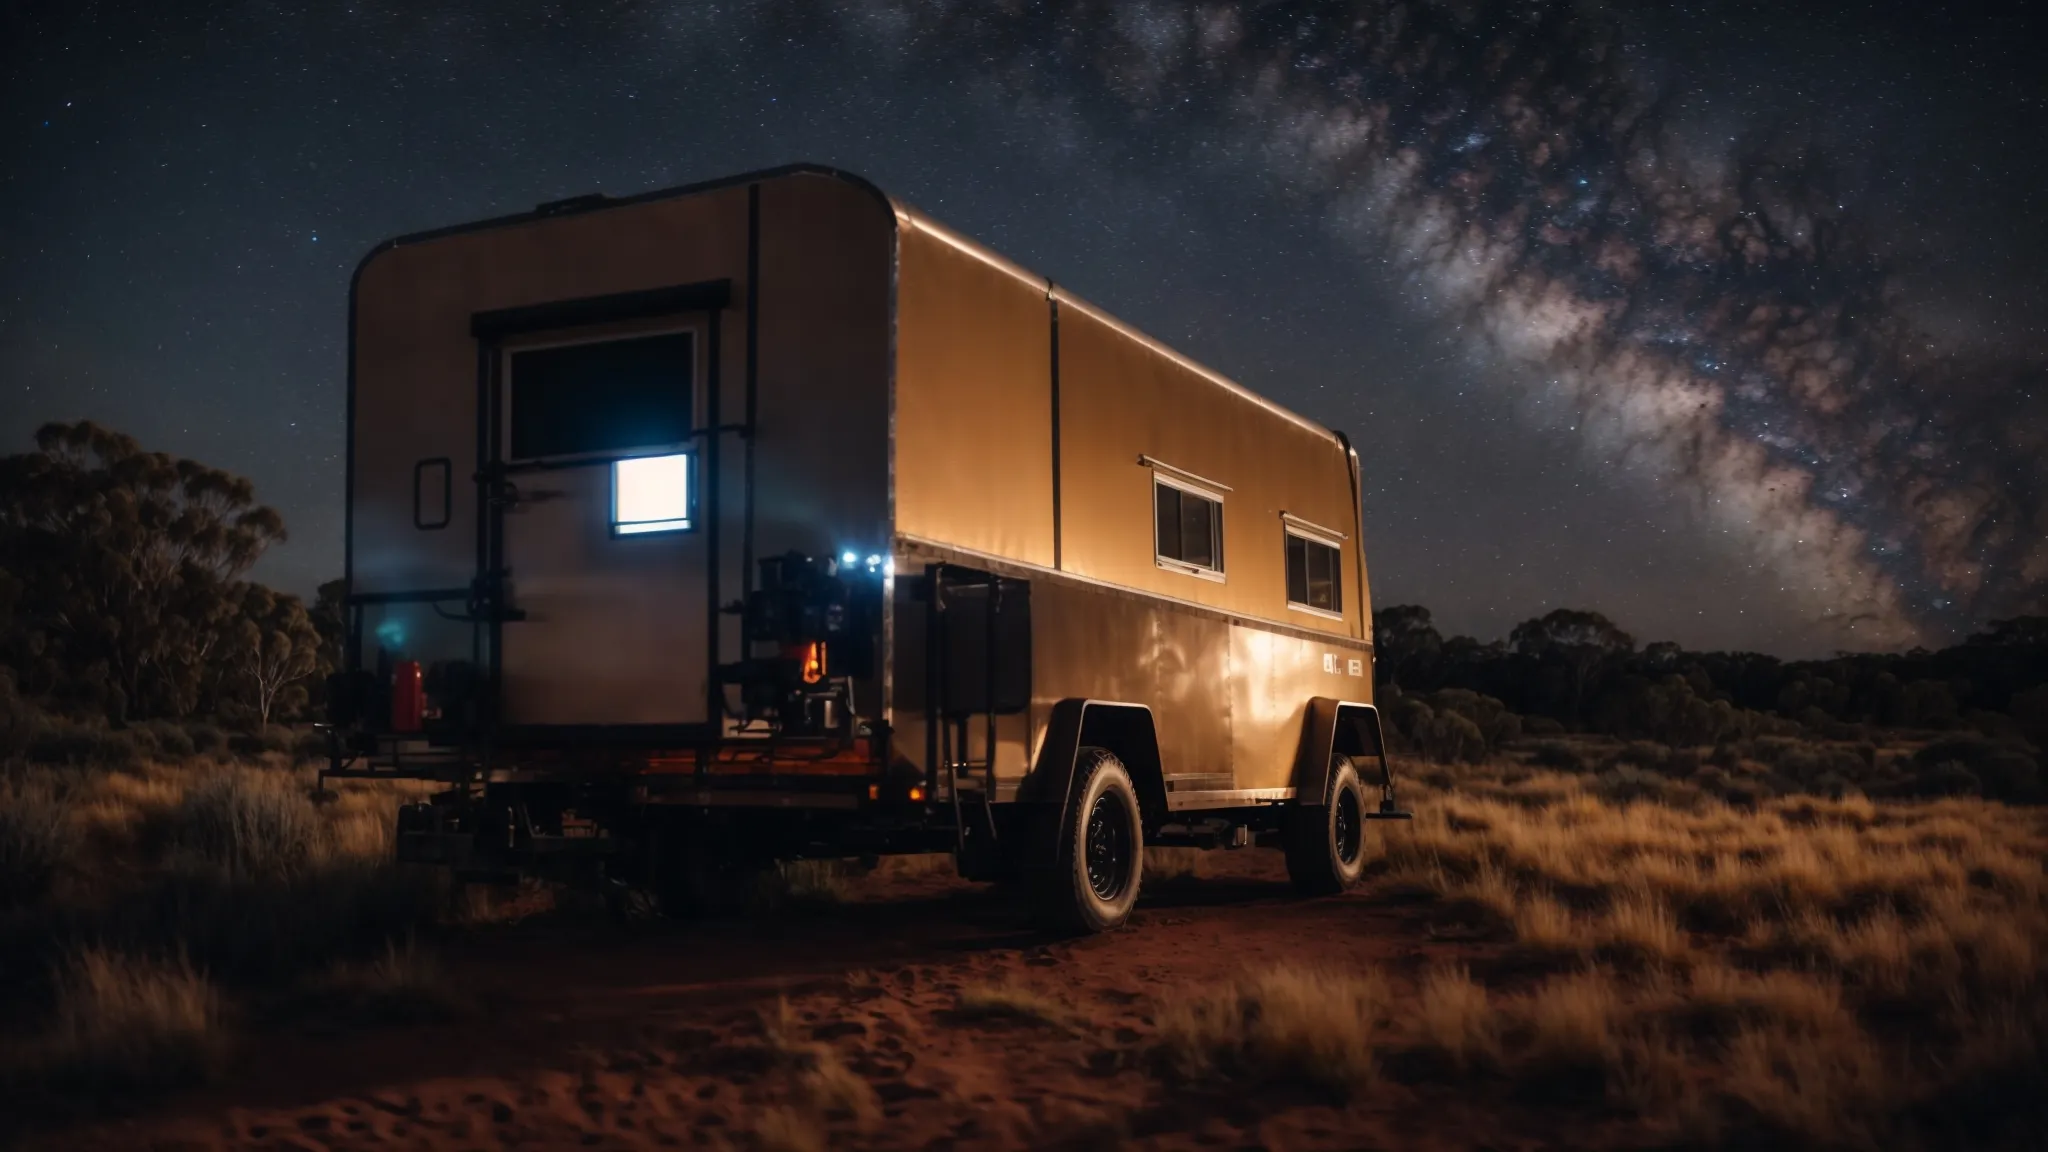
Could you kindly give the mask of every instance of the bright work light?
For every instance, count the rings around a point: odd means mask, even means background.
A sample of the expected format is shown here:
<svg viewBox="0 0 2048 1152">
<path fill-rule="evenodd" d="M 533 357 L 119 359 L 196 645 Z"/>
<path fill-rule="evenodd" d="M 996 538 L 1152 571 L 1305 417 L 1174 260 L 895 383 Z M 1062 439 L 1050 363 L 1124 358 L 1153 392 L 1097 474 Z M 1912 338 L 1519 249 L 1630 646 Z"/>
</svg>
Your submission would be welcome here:
<svg viewBox="0 0 2048 1152">
<path fill-rule="evenodd" d="M 690 518 L 690 458 L 688 454 L 626 458 L 613 463 L 612 529 L 615 535 L 639 535 L 689 530 L 692 526 Z"/>
</svg>

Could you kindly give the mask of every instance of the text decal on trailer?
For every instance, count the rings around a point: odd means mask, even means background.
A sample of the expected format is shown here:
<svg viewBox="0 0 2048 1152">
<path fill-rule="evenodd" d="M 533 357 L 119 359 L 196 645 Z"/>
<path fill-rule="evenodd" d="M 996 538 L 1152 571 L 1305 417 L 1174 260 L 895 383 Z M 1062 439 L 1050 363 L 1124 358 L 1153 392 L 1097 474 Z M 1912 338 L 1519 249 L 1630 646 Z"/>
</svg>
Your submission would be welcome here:
<svg viewBox="0 0 2048 1152">
<path fill-rule="evenodd" d="M 1364 675 L 1362 658 L 1343 658 L 1336 654 L 1326 653 L 1323 657 L 1323 669 L 1325 673 L 1334 675 L 1341 674 L 1359 678 Z"/>
</svg>

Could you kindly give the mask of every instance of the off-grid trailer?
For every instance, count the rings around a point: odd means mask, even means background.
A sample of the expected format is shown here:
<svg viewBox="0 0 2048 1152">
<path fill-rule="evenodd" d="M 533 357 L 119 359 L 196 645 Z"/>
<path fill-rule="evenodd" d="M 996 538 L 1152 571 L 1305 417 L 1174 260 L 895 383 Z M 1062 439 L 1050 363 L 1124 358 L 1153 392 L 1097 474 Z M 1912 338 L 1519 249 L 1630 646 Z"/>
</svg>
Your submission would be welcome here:
<svg viewBox="0 0 2048 1152">
<path fill-rule="evenodd" d="M 360 265 L 351 289 L 347 467 L 348 651 L 331 688 L 335 753 L 326 775 L 438 778 L 448 789 L 401 813 L 401 854 L 475 870 L 582 869 L 686 903 L 711 895 L 724 866 L 795 857 L 951 850 L 968 877 L 1023 880 L 1050 922 L 1089 931 L 1120 923 L 1137 897 L 1144 844 L 1280 845 L 1304 890 L 1337 891 L 1358 879 L 1366 820 L 1397 815 L 1374 707 L 1357 456 L 1345 439 L 1241 388 L 844 172 L 802 165 L 622 199 L 593 196 L 381 244 Z"/>
</svg>

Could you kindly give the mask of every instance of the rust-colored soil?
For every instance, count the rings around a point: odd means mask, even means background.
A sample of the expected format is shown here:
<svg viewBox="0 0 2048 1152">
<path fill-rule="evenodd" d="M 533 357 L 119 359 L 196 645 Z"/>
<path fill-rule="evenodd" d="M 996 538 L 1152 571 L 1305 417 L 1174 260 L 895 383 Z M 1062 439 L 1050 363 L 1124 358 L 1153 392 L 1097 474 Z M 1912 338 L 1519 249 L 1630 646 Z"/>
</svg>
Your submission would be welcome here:
<svg viewBox="0 0 2048 1152">
<path fill-rule="evenodd" d="M 1485 968 L 1494 945 L 1463 941 L 1422 907 L 1373 890 L 1328 900 L 1299 900 L 1287 889 L 1277 853 L 1214 854 L 1208 877 L 1156 882 L 1128 928 L 1096 939 L 1049 942 L 1031 932 L 1016 907 L 991 891 L 940 875 L 866 881 L 851 902 L 819 915 L 625 927 L 551 917 L 467 934 L 444 946 L 444 962 L 480 1007 L 454 1022 L 396 1027 L 353 1026 L 325 1035 L 246 1031 L 228 1075 L 209 1089 L 158 1103 L 145 1113 L 36 1136 L 32 1148 L 181 1149 L 819 1148 L 1529 1148 L 1632 1145 L 1641 1134 L 1594 1102 L 1518 1099 L 1505 1081 L 1494 1091 L 1394 1074 L 1347 1104 L 1286 1085 L 1179 1084 L 1157 1072 L 1147 1053 L 1157 1007 L 1272 963 L 1385 968 L 1400 985 L 1433 961 L 1452 957 Z M 988 1018 L 959 1009 L 963 989 L 1022 986 L 1057 1001 L 1055 1020 Z M 790 1049 L 820 1043 L 873 1090 L 873 1098 L 822 1096 Z M 792 1021 L 778 1047 L 763 1029 L 786 997 Z"/>
</svg>

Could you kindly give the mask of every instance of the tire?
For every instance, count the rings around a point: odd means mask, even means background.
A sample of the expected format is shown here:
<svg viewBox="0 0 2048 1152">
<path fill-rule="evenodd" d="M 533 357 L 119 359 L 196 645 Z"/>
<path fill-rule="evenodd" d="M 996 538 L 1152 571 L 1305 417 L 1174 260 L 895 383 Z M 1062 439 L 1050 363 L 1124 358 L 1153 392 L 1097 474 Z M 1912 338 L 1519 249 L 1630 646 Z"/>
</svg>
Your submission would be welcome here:
<svg viewBox="0 0 2048 1152">
<path fill-rule="evenodd" d="M 1322 804 L 1305 806 L 1298 803 L 1289 814 L 1285 845 L 1288 873 L 1297 891 L 1307 895 L 1337 895 L 1358 884 L 1365 867 L 1366 801 L 1363 787 L 1349 756 L 1333 756 L 1327 793 Z"/>
<path fill-rule="evenodd" d="M 1038 920 L 1045 929 L 1063 934 L 1089 934 L 1110 930 L 1126 922 L 1137 900 L 1143 872 L 1143 830 L 1138 799 L 1129 771 L 1116 756 L 1103 748 L 1084 747 L 1078 751 L 1072 803 L 1046 833 L 1056 837 L 1055 867 L 1033 877 L 1033 901 Z"/>
</svg>

